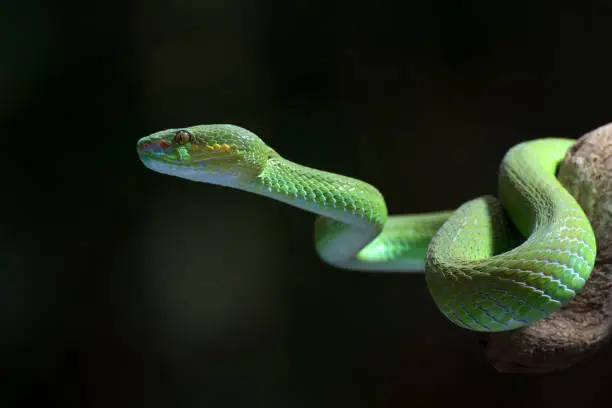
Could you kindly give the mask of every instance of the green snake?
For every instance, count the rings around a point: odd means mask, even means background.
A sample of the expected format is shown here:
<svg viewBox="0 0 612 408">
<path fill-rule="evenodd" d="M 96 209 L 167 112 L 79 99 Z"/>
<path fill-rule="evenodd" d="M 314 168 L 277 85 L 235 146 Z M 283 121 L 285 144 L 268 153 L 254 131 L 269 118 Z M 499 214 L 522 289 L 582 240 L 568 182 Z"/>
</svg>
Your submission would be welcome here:
<svg viewBox="0 0 612 408">
<path fill-rule="evenodd" d="M 556 168 L 575 140 L 556 138 L 538 139 L 521 143 L 511 148 L 501 162 L 499 174 L 499 200 L 491 196 L 485 196 L 469 201 L 455 210 L 424 214 L 389 216 L 383 195 L 372 185 L 356 179 L 303 166 L 283 158 L 252 132 L 234 125 L 201 125 L 160 131 L 138 140 L 137 151 L 143 164 L 153 171 L 199 182 L 221 185 L 265 196 L 319 215 L 315 223 L 315 246 L 320 258 L 334 266 L 353 270 L 374 271 L 425 271 L 426 283 L 436 306 L 450 321 L 466 329 L 489 332 L 515 329 L 546 317 L 570 301 L 583 286 L 593 268 L 596 250 L 594 234 L 589 221 L 576 201 L 556 179 Z"/>
</svg>

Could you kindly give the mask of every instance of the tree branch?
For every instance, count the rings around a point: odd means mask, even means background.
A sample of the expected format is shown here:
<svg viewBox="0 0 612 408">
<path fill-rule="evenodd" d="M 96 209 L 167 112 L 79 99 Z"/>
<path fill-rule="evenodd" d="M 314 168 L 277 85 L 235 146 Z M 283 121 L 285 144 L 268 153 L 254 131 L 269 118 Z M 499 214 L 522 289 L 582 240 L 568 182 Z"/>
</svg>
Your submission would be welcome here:
<svg viewBox="0 0 612 408">
<path fill-rule="evenodd" d="M 497 371 L 507 373 L 545 373 L 568 368 L 594 354 L 610 339 L 612 331 L 612 123 L 583 135 L 569 151 L 559 169 L 559 179 L 578 201 L 591 221 L 597 240 L 598 253 L 594 269 L 584 287 L 574 299 L 560 310 L 549 317 L 517 330 L 477 335 L 485 356 Z"/>
</svg>

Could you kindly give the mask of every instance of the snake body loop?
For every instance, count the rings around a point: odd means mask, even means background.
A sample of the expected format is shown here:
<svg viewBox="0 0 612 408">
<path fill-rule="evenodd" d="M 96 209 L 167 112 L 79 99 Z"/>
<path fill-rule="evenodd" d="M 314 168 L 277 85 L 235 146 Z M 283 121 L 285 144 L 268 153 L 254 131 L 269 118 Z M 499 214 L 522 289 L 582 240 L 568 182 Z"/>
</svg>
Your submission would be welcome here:
<svg viewBox="0 0 612 408">
<path fill-rule="evenodd" d="M 438 309 L 455 324 L 476 331 L 502 331 L 520 327 L 547 316 L 571 300 L 588 278 L 595 260 L 595 238 L 589 222 L 581 208 L 555 177 L 556 167 L 574 141 L 567 139 L 543 139 L 522 143 L 509 150 L 501 163 L 499 181 L 499 201 L 488 195 L 465 203 L 456 210 L 425 214 L 388 216 L 384 198 L 376 188 L 360 180 L 303 166 L 285 159 L 248 130 L 233 125 L 204 125 L 161 131 L 141 139 L 136 147 L 142 162 L 154 171 L 200 182 L 222 185 L 265 196 L 319 215 L 315 223 L 315 247 L 322 259 L 336 267 L 369 271 L 425 271 L 427 285 Z"/>
</svg>

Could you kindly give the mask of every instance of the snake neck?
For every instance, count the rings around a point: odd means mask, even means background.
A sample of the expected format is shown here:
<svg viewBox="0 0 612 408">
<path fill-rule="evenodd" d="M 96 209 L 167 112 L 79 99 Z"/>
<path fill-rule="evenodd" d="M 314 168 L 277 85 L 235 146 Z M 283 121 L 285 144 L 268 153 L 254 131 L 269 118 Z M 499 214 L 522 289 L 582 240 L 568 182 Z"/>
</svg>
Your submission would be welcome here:
<svg viewBox="0 0 612 408">
<path fill-rule="evenodd" d="M 356 179 L 303 166 L 280 157 L 269 158 L 263 171 L 253 180 L 241 187 L 245 190 L 262 195 L 321 216 L 317 221 L 315 227 L 315 241 L 318 253 L 326 262 L 339 267 L 349 268 L 359 251 L 380 234 L 387 220 L 387 208 L 382 194 L 372 185 Z"/>
<path fill-rule="evenodd" d="M 264 169 L 255 180 L 249 183 L 246 189 L 316 214 L 359 228 L 381 230 L 386 221 L 387 211 L 383 196 L 375 187 L 362 181 L 348 177 L 303 166 L 280 157 L 274 157 L 269 159 Z"/>
</svg>

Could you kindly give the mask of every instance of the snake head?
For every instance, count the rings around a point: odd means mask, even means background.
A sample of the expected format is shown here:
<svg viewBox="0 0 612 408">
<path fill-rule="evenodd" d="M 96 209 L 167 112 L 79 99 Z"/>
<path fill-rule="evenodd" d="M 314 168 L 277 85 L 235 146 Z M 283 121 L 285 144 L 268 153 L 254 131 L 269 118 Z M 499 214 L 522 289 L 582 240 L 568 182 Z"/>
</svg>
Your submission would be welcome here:
<svg viewBox="0 0 612 408">
<path fill-rule="evenodd" d="M 240 182 L 247 182 L 261 173 L 269 158 L 279 156 L 276 152 L 265 144 L 257 135 L 243 128 L 232 125 L 201 125 L 191 127 L 163 130 L 142 138 L 137 142 L 137 151 L 141 160 L 146 167 L 158 172 L 192 180 L 224 185 L 234 186 Z"/>
</svg>

